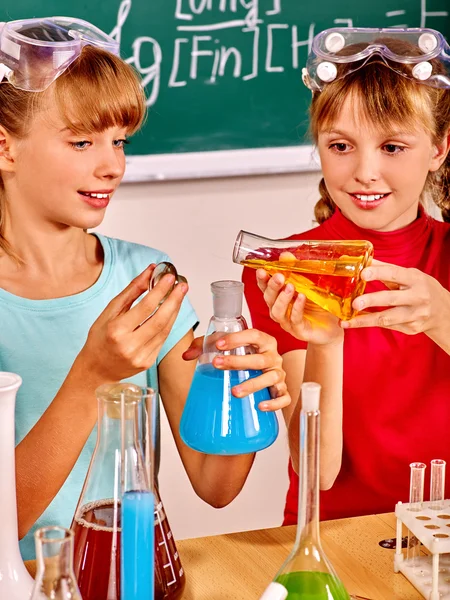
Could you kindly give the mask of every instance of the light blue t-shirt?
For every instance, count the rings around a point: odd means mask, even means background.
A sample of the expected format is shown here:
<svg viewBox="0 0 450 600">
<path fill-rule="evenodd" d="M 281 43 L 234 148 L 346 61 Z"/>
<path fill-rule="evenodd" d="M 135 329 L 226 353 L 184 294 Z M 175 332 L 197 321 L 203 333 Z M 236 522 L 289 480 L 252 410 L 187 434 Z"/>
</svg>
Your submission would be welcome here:
<svg viewBox="0 0 450 600">
<path fill-rule="evenodd" d="M 19 374 L 23 378 L 23 383 L 17 394 L 16 411 L 16 444 L 22 440 L 42 415 L 57 393 L 85 342 L 90 327 L 111 300 L 116 296 L 139 274 L 150 264 L 170 260 L 166 254 L 145 246 L 119 240 L 96 234 L 104 249 L 104 264 L 100 277 L 92 287 L 80 293 L 62 298 L 45 300 L 32 300 L 19 297 L 0 289 L 0 371 L 9 371 Z M 33 527 L 20 543 L 23 560 L 34 558 L 35 552 L 33 535 L 36 528 L 45 525 L 70 526 L 96 441 L 95 427 L 77 462 L 60 491 Z M 158 391 L 157 366 L 164 357 L 197 322 L 197 317 L 188 299 L 186 298 L 175 323 L 157 358 L 156 364 L 148 370 L 129 379 L 142 387 L 148 386 Z"/>
</svg>

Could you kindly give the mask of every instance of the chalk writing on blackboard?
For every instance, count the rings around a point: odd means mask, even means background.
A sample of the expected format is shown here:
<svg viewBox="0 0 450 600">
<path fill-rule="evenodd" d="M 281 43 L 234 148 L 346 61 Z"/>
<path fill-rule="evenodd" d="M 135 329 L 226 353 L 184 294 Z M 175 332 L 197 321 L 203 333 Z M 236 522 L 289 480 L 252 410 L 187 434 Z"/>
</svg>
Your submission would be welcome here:
<svg viewBox="0 0 450 600">
<path fill-rule="evenodd" d="M 258 77 L 261 72 L 278 74 L 288 69 L 298 70 L 302 66 L 311 47 L 316 25 L 313 21 L 304 25 L 283 23 L 283 0 L 265 0 L 262 8 L 262 0 L 172 0 L 174 4 L 174 27 L 177 33 L 169 56 L 164 57 L 161 45 L 155 37 L 144 35 L 135 38 L 132 44 L 132 55 L 124 60 L 136 68 L 142 78 L 142 84 L 147 92 L 147 106 L 153 106 L 157 102 L 161 87 L 161 68 L 164 60 L 171 61 L 169 78 L 165 85 L 170 88 L 182 88 L 198 79 L 201 66 L 202 82 L 207 85 L 217 84 L 220 79 L 230 75 L 245 82 Z M 117 23 L 110 35 L 121 43 L 122 30 L 132 9 L 132 0 L 122 0 L 118 10 Z M 220 39 L 221 32 L 232 29 L 239 30 L 246 50 L 235 45 L 227 45 Z M 419 0 L 420 4 L 420 26 L 425 28 L 428 17 L 448 17 L 448 11 L 427 11 L 427 0 Z M 393 18 L 392 27 L 418 26 L 418 23 L 393 23 L 400 17 L 405 17 L 406 10 L 392 10 L 384 14 L 389 19 Z M 330 26 L 353 26 L 353 18 L 343 16 L 334 19 Z M 149 64 L 142 64 L 142 56 L 145 48 L 145 56 L 152 55 L 153 61 Z M 190 66 L 181 73 L 179 65 L 187 60 Z M 275 55 L 284 57 L 282 62 L 277 62 Z M 223 19 L 216 18 L 218 14 L 223 13 Z M 212 15 L 210 20 L 205 24 L 205 18 Z M 201 23 L 197 21 L 202 16 Z"/>
</svg>

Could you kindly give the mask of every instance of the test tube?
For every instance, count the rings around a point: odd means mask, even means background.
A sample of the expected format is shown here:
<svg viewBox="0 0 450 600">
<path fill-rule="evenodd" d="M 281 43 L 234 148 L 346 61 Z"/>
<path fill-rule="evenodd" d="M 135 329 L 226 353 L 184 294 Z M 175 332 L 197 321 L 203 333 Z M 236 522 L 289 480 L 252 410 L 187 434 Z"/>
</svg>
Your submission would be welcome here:
<svg viewBox="0 0 450 600">
<path fill-rule="evenodd" d="M 445 479 L 446 461 L 439 459 L 435 459 L 431 461 L 430 497 L 430 508 L 434 510 L 440 510 L 444 507 L 445 491 Z"/>
<path fill-rule="evenodd" d="M 409 510 L 411 511 L 418 512 L 422 510 L 423 497 L 424 491 L 424 478 L 426 466 L 424 463 L 416 462 L 410 464 L 411 473 L 410 474 L 410 494 L 409 501 L 410 505 Z"/>
<path fill-rule="evenodd" d="M 409 501 L 410 503 L 409 510 L 415 512 L 422 511 L 424 487 L 424 478 L 426 466 L 424 463 L 416 462 L 410 464 L 410 494 Z M 408 530 L 407 560 L 409 561 L 412 567 L 416 567 L 420 551 L 420 541 Z"/>
</svg>

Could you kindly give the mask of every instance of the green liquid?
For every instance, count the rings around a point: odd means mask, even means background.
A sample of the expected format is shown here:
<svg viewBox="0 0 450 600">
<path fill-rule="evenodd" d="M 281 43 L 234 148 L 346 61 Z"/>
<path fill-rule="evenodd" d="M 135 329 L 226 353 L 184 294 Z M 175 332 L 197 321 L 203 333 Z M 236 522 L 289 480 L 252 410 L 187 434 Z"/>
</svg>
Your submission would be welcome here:
<svg viewBox="0 0 450 600">
<path fill-rule="evenodd" d="M 286 600 L 349 600 L 349 596 L 341 582 L 328 573 L 319 572 L 301 571 L 279 576 L 276 581 L 283 585 L 288 591 L 288 595 Z"/>
</svg>

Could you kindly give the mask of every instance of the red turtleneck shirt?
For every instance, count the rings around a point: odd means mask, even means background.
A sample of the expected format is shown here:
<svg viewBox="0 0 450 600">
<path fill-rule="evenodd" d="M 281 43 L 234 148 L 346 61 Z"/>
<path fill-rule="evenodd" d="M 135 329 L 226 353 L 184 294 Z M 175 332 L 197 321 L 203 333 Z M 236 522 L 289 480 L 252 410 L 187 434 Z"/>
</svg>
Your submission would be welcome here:
<svg viewBox="0 0 450 600">
<path fill-rule="evenodd" d="M 391 330 L 373 327 L 345 331 L 344 347 L 343 422 L 343 460 L 341 470 L 332 488 L 321 493 L 321 519 L 329 519 L 392 511 L 399 500 L 409 501 L 409 463 L 416 461 L 428 463 L 435 458 L 445 459 L 450 465 L 450 357 L 423 333 L 411 336 Z M 418 218 L 405 228 L 391 232 L 379 232 L 360 228 L 343 216 L 339 209 L 323 224 L 305 233 L 294 235 L 288 239 L 314 239 L 318 240 L 365 239 L 373 242 L 376 259 L 404 267 L 415 267 L 437 279 L 446 289 L 450 290 L 450 224 L 435 221 L 420 208 Z M 297 349 L 305 349 L 306 345 L 283 331 L 279 325 L 271 320 L 253 270 L 244 268 L 245 293 L 254 326 L 276 337 L 280 354 Z M 297 523 L 298 495 L 298 477 L 289 463 L 290 482 L 286 503 L 284 525 Z M 365 293 L 386 289 L 382 282 L 368 282 Z M 428 499 L 429 473 L 425 485 L 425 499 Z"/>
</svg>

